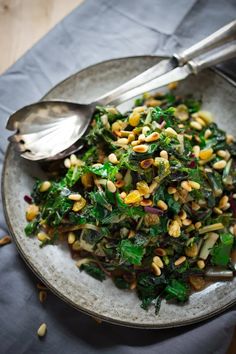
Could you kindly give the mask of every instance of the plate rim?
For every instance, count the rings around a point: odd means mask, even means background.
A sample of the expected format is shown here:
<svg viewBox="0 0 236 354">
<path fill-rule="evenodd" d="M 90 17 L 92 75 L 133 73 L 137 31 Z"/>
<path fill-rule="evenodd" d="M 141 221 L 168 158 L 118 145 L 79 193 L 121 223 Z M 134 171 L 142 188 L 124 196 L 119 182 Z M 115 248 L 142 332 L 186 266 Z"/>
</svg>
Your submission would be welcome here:
<svg viewBox="0 0 236 354">
<path fill-rule="evenodd" d="M 73 307 L 74 309 L 92 317 L 98 318 L 107 323 L 118 325 L 124 327 L 140 329 L 164 329 L 188 326 L 202 322 L 212 318 L 224 312 L 236 304 L 236 298 L 231 301 L 219 309 L 214 310 L 207 314 L 196 318 L 197 319 L 185 320 L 181 323 L 165 324 L 139 324 L 110 318 L 84 308 L 80 305 L 76 304 L 64 295 L 41 275 L 36 267 L 34 267 L 33 263 L 28 260 L 20 243 L 15 235 L 7 210 L 7 204 L 5 194 L 6 168 L 8 156 L 12 147 L 12 143 L 9 143 L 4 156 L 1 178 L 1 188 L 2 202 L 4 215 L 8 229 L 17 247 L 18 252 L 28 267 L 36 276 L 40 280 L 61 300 Z M 89 68 L 92 68 L 100 65 L 104 63 L 127 59 L 146 58 L 167 59 L 169 56 L 145 55 L 140 55 L 136 56 L 131 56 L 107 59 L 85 67 L 81 70 L 75 72 L 59 82 L 48 91 L 39 101 L 44 99 L 50 92 L 67 80 L 85 71 Z M 227 81 L 233 86 L 236 87 L 236 81 L 230 78 L 218 68 L 207 69 L 213 71 Z"/>
</svg>

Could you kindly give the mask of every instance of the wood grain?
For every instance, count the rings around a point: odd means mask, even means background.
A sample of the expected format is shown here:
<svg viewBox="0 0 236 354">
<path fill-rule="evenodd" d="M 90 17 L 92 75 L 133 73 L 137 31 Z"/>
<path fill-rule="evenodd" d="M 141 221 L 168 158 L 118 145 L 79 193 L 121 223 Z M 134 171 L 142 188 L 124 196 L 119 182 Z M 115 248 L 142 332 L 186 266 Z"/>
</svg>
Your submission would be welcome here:
<svg viewBox="0 0 236 354">
<path fill-rule="evenodd" d="M 57 23 L 84 0 L 0 0 L 0 74 L 10 66 L 30 48 Z"/>
</svg>

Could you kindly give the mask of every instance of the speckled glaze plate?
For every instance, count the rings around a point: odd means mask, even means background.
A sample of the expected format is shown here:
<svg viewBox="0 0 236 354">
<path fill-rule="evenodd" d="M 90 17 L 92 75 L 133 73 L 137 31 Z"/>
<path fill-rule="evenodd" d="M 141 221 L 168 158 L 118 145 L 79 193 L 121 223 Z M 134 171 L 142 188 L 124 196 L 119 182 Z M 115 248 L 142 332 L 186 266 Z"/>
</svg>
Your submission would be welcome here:
<svg viewBox="0 0 236 354">
<path fill-rule="evenodd" d="M 20 158 L 10 145 L 6 154 L 3 176 L 3 200 L 6 218 L 11 233 L 21 254 L 29 266 L 44 283 L 56 294 L 62 299 L 77 309 L 102 320 L 125 326 L 141 328 L 166 328 L 187 325 L 206 319 L 223 311 L 236 302 L 236 280 L 224 282 L 216 282 L 200 292 L 192 294 L 188 303 L 184 305 L 167 304 L 164 300 L 159 313 L 156 317 L 153 307 L 147 312 L 140 308 L 140 302 L 134 292 L 117 289 L 109 279 L 102 283 L 90 277 L 84 272 L 80 272 L 77 268 L 66 245 L 50 245 L 40 250 L 39 241 L 35 238 L 25 237 L 24 233 L 26 204 L 23 199 L 24 195 L 29 194 L 35 177 L 43 174 L 38 165 Z M 65 99 L 74 101 L 87 102 L 115 87 L 159 61 L 160 57 L 142 56 L 107 61 L 90 67 L 70 77 L 55 87 L 46 95 L 43 99 Z M 203 100 L 203 107 L 212 111 L 219 126 L 236 136 L 235 112 L 236 108 L 235 96 L 236 88 L 234 84 L 214 71 L 206 70 L 199 75 L 188 79 L 180 84 L 177 93 L 192 93 L 196 96 L 201 96 Z"/>
</svg>

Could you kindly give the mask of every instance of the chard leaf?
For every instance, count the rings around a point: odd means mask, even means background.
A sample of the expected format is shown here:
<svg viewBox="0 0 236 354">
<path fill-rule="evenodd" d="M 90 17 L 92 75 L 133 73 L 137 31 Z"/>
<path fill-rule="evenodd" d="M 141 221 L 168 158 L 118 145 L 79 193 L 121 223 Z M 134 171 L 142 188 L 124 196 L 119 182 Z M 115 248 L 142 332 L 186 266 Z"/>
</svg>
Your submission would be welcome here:
<svg viewBox="0 0 236 354">
<path fill-rule="evenodd" d="M 231 250 L 233 245 L 234 240 L 234 236 L 230 233 L 224 233 L 220 235 L 220 242 L 213 248 L 212 253 L 212 263 L 216 265 L 222 266 L 226 266 L 229 263 Z"/>
<path fill-rule="evenodd" d="M 121 255 L 121 257 L 123 260 L 135 265 L 140 265 L 145 252 L 144 248 L 141 246 L 136 245 L 131 242 L 130 240 L 126 239 L 121 241 L 119 248 Z"/>
</svg>

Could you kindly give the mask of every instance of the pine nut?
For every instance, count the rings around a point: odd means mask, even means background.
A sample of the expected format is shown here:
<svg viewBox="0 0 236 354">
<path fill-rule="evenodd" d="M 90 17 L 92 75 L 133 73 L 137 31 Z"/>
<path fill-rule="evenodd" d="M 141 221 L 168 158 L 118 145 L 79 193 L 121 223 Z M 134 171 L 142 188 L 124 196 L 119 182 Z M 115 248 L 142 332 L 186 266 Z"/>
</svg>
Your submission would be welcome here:
<svg viewBox="0 0 236 354">
<path fill-rule="evenodd" d="M 217 153 L 218 156 L 224 158 L 227 156 L 227 152 L 224 150 L 218 150 Z"/>
<path fill-rule="evenodd" d="M 204 269 L 205 267 L 205 262 L 202 260 L 198 260 L 197 263 L 198 268 L 200 269 Z"/>
<path fill-rule="evenodd" d="M 173 128 L 169 127 L 165 129 L 165 131 L 166 135 L 171 137 L 179 135 L 177 133 Z"/>
<path fill-rule="evenodd" d="M 198 157 L 199 159 L 200 147 L 197 145 L 193 146 L 193 150 L 192 148 L 193 153 L 197 159 Z"/>
<path fill-rule="evenodd" d="M 148 142 L 152 142 L 158 140 L 160 136 L 160 134 L 156 132 L 154 132 L 152 133 L 145 138 L 145 141 Z"/>
<path fill-rule="evenodd" d="M 133 238 L 135 235 L 135 231 L 134 230 L 130 230 L 128 234 L 128 238 Z"/>
<path fill-rule="evenodd" d="M 39 337 L 41 337 L 45 336 L 47 330 L 47 326 L 44 322 L 43 325 L 42 323 L 38 329 L 37 333 Z"/>
<path fill-rule="evenodd" d="M 115 154 L 113 153 L 112 153 L 108 156 L 108 160 L 113 164 L 117 164 L 118 162 L 118 160 Z"/>
<path fill-rule="evenodd" d="M 195 202 L 192 202 L 192 208 L 194 211 L 198 211 L 201 207 L 200 205 Z"/>
<path fill-rule="evenodd" d="M 212 135 L 212 131 L 210 129 L 206 129 L 204 136 L 205 139 L 207 139 Z"/>
<path fill-rule="evenodd" d="M 151 158 L 149 159 L 147 159 L 140 162 L 140 164 L 141 168 L 146 169 L 153 165 L 154 160 Z"/>
<path fill-rule="evenodd" d="M 135 107 L 133 110 L 134 112 L 138 112 L 141 113 L 145 111 L 146 110 L 146 106 L 137 106 L 139 107 Z"/>
<path fill-rule="evenodd" d="M 176 193 L 177 189 L 174 187 L 170 187 L 172 186 L 168 187 L 168 194 L 172 194 Z"/>
<path fill-rule="evenodd" d="M 207 111 L 198 111 L 197 113 L 199 117 L 203 119 L 205 122 L 205 123 L 209 125 L 209 124 L 213 122 L 213 117 L 211 113 Z"/>
<path fill-rule="evenodd" d="M 7 244 L 11 243 L 11 237 L 7 235 L 3 237 L 0 239 L 0 246 L 3 246 Z"/>
<path fill-rule="evenodd" d="M 202 150 L 199 152 L 199 156 L 201 160 L 207 160 L 211 158 L 213 154 L 213 149 L 211 148 L 203 150 Z"/>
<path fill-rule="evenodd" d="M 37 235 L 38 240 L 42 242 L 44 242 L 49 239 L 49 236 L 45 233 L 41 232 L 40 231 Z"/>
<path fill-rule="evenodd" d="M 131 146 L 136 146 L 140 144 L 140 141 L 139 140 L 135 140 L 131 142 Z"/>
<path fill-rule="evenodd" d="M 201 187 L 199 183 L 194 181 L 189 180 L 188 182 L 190 186 L 194 189 L 200 189 L 200 187 Z"/>
<path fill-rule="evenodd" d="M 207 126 L 206 125 L 206 124 L 203 119 L 199 118 L 201 117 L 196 117 L 195 120 L 197 122 L 203 127 Z"/>
<path fill-rule="evenodd" d="M 159 256 L 166 256 L 166 253 L 165 249 L 160 248 L 156 248 L 154 251 L 155 254 Z"/>
<path fill-rule="evenodd" d="M 219 170 L 224 169 L 226 165 L 227 164 L 225 160 L 221 160 L 219 161 L 214 163 L 213 166 L 214 169 Z"/>
<path fill-rule="evenodd" d="M 196 222 L 195 224 L 195 228 L 198 229 L 202 226 L 202 223 L 200 222 Z"/>
<path fill-rule="evenodd" d="M 124 180 L 120 180 L 116 182 L 115 181 L 115 186 L 118 188 L 122 188 L 125 184 Z"/>
<path fill-rule="evenodd" d="M 185 256 L 181 256 L 181 257 L 177 259 L 174 263 L 175 266 L 179 266 L 180 265 L 186 261 L 186 257 Z"/>
<path fill-rule="evenodd" d="M 234 136 L 230 134 L 226 134 L 226 143 L 228 144 L 232 144 L 234 141 Z"/>
<path fill-rule="evenodd" d="M 64 161 L 64 166 L 69 169 L 71 166 L 71 162 L 69 158 L 66 158 Z"/>
<path fill-rule="evenodd" d="M 46 192 L 51 186 L 51 182 L 47 181 L 44 181 L 40 186 L 39 191 L 42 192 Z"/>
<path fill-rule="evenodd" d="M 164 159 L 168 160 L 168 155 L 167 151 L 163 150 L 160 152 L 160 157 L 164 158 Z"/>
<path fill-rule="evenodd" d="M 150 130 L 151 129 L 147 126 L 144 126 L 142 129 L 142 134 L 144 134 L 144 135 L 148 133 Z"/>
<path fill-rule="evenodd" d="M 152 266 L 152 268 L 154 273 L 156 276 L 160 276 L 161 274 L 161 270 L 153 261 Z"/>
<path fill-rule="evenodd" d="M 77 163 L 77 158 L 75 154 L 73 154 L 70 156 L 70 160 L 72 165 L 76 165 Z"/>
<path fill-rule="evenodd" d="M 223 211 L 217 207 L 214 207 L 213 210 L 216 214 L 220 215 L 223 214 Z"/>
<path fill-rule="evenodd" d="M 159 268 L 163 268 L 164 266 L 164 265 L 160 257 L 158 256 L 154 256 L 153 259 L 153 263 L 155 263 Z"/>
<path fill-rule="evenodd" d="M 77 201 L 81 200 L 82 196 L 80 194 L 76 193 L 72 194 L 71 193 L 68 197 L 68 199 L 69 199 L 73 201 Z"/>
<path fill-rule="evenodd" d="M 135 281 L 133 281 L 130 285 L 130 290 L 134 290 L 137 286 L 137 282 Z"/>
<path fill-rule="evenodd" d="M 107 188 L 111 193 L 115 193 L 116 192 L 116 188 L 115 184 L 111 181 L 107 181 Z"/>
<path fill-rule="evenodd" d="M 158 200 L 157 204 L 158 208 L 159 208 L 164 211 L 166 211 L 168 209 L 168 205 L 163 201 L 162 200 Z"/>
<path fill-rule="evenodd" d="M 143 144 L 144 145 L 138 145 L 133 147 L 133 151 L 139 153 L 144 153 L 148 151 L 148 146 Z"/>
<path fill-rule="evenodd" d="M 31 221 L 38 215 L 39 211 L 39 207 L 34 204 L 32 204 L 27 207 L 26 216 L 27 221 Z"/>
<path fill-rule="evenodd" d="M 131 142 L 135 141 L 135 136 L 132 132 L 130 135 L 129 133 L 128 139 L 128 143 L 133 143 Z"/>
<path fill-rule="evenodd" d="M 173 83 L 168 84 L 168 88 L 169 90 L 173 90 L 177 88 L 178 84 L 177 80 L 176 82 L 171 82 Z"/>
<path fill-rule="evenodd" d="M 68 239 L 67 237 L 68 243 L 69 245 L 70 243 L 70 245 L 74 243 L 76 239 L 76 236 L 74 232 L 69 232 L 68 235 Z"/>
<path fill-rule="evenodd" d="M 42 303 L 44 303 L 47 297 L 47 292 L 45 290 L 41 290 L 40 292 L 39 290 L 39 301 Z"/>
<path fill-rule="evenodd" d="M 199 122 L 193 121 L 190 122 L 190 127 L 196 130 L 201 131 L 202 130 L 202 126 Z"/>
<path fill-rule="evenodd" d="M 187 212 L 186 214 L 185 210 L 181 210 L 181 213 L 180 211 L 179 216 L 181 220 L 185 220 L 187 217 Z"/>
<path fill-rule="evenodd" d="M 107 114 L 103 114 L 100 118 L 102 123 L 103 123 L 103 124 L 105 127 L 108 123 L 108 115 Z"/>
<path fill-rule="evenodd" d="M 127 195 L 127 193 L 126 192 L 122 192 L 121 194 L 120 192 L 120 197 L 123 199 L 125 199 Z"/>
<path fill-rule="evenodd" d="M 128 139 L 126 138 L 121 138 L 117 139 L 117 144 L 122 145 L 127 145 L 128 143 Z"/>
<path fill-rule="evenodd" d="M 140 134 L 138 137 L 138 139 L 140 142 L 144 142 L 146 139 L 146 138 L 144 134 Z"/>
<path fill-rule="evenodd" d="M 192 187 L 190 185 L 188 181 L 182 181 L 181 183 L 181 187 L 187 191 L 190 192 L 192 191 Z"/>
<path fill-rule="evenodd" d="M 141 201 L 140 204 L 140 205 L 144 207 L 148 206 L 152 206 L 153 204 L 152 200 L 148 199 L 145 199 Z"/>
<path fill-rule="evenodd" d="M 154 192 L 153 191 L 157 188 L 158 184 L 156 181 L 153 181 L 149 187 L 149 192 L 150 194 Z"/>
<path fill-rule="evenodd" d="M 186 218 L 186 219 L 183 220 L 182 223 L 184 226 L 188 226 L 192 224 L 192 221 L 191 220 Z"/>
<path fill-rule="evenodd" d="M 222 197 L 219 202 L 219 208 L 222 209 L 226 206 L 229 200 L 229 197 L 225 195 L 223 196 Z"/>
</svg>

